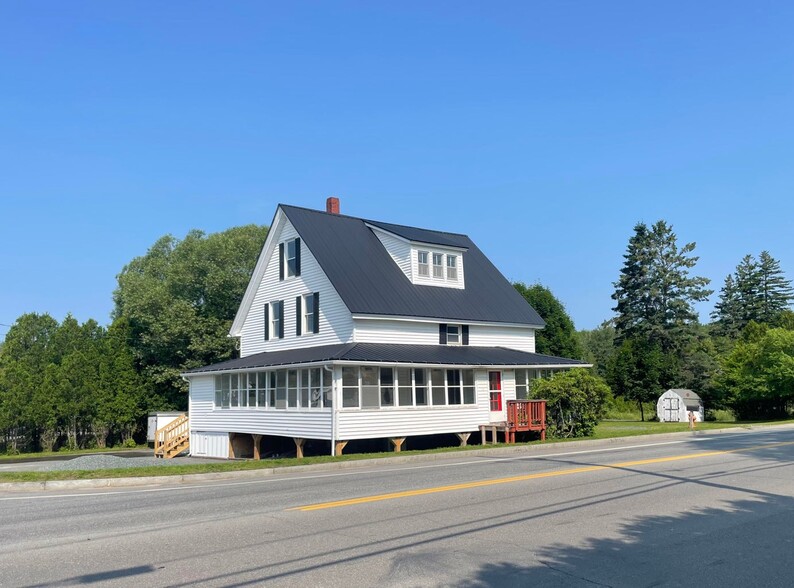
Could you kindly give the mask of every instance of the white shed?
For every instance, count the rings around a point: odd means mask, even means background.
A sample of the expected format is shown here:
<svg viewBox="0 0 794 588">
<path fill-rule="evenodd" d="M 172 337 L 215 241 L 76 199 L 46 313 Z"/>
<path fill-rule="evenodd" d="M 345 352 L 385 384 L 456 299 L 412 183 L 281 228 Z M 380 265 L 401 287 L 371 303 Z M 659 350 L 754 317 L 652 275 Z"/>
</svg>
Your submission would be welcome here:
<svg viewBox="0 0 794 588">
<path fill-rule="evenodd" d="M 689 419 L 688 414 L 690 411 L 694 413 L 696 423 L 704 421 L 704 407 L 702 399 L 694 392 L 688 389 L 670 389 L 661 395 L 657 403 L 657 415 L 660 422 L 688 422 Z"/>
</svg>

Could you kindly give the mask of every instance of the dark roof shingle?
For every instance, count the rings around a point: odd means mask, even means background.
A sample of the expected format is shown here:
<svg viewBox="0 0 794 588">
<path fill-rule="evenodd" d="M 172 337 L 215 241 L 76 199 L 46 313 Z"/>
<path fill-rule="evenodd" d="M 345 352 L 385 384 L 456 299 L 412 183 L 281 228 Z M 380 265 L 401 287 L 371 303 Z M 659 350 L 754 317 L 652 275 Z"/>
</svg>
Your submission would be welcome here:
<svg viewBox="0 0 794 588">
<path fill-rule="evenodd" d="M 322 362 L 343 361 L 367 363 L 398 363 L 428 365 L 482 366 L 533 366 L 540 367 L 552 365 L 579 366 L 589 365 L 582 361 L 527 352 L 501 347 L 387 344 L 375 343 L 348 343 L 262 353 L 190 370 L 185 373 L 190 374 L 273 367 Z"/>
<path fill-rule="evenodd" d="M 543 326 L 544 321 L 467 236 L 373 221 L 285 205 L 280 206 L 318 262 L 347 307 L 354 314 L 435 318 L 446 321 L 478 321 Z M 462 253 L 465 278 L 465 289 L 414 285 L 396 264 L 367 223 L 412 241 L 456 247 L 466 250 Z"/>
</svg>

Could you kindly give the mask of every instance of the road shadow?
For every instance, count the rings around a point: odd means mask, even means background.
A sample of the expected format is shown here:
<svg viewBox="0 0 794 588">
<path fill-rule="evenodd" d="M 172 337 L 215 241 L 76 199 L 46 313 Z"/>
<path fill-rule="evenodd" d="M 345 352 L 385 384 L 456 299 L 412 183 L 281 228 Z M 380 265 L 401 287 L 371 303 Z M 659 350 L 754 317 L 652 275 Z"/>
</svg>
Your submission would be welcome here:
<svg viewBox="0 0 794 588">
<path fill-rule="evenodd" d="M 791 585 L 790 559 L 794 549 L 794 498 L 779 496 L 769 496 L 762 499 L 726 502 L 724 507 L 699 509 L 695 505 L 679 504 L 659 505 L 660 509 L 674 510 L 679 512 L 642 517 L 624 524 L 615 537 L 583 539 L 578 545 L 555 543 L 527 553 L 528 564 L 524 565 L 510 561 L 493 562 L 482 566 L 471 578 L 454 584 L 464 588 L 547 586 L 611 586 L 615 587 L 690 586 L 732 586 L 736 585 L 777 586 Z"/>
</svg>

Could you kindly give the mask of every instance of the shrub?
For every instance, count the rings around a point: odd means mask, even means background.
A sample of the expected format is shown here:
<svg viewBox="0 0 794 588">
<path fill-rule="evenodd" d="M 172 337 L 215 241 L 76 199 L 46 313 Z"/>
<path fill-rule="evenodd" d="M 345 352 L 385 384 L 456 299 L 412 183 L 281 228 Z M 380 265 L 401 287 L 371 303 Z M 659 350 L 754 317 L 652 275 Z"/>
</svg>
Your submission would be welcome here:
<svg viewBox="0 0 794 588">
<path fill-rule="evenodd" d="M 579 368 L 560 373 L 549 379 L 534 380 L 532 391 L 533 398 L 542 398 L 546 400 L 547 435 L 558 438 L 591 436 L 602 415 L 606 401 L 610 398 L 611 392 L 604 380 L 585 369 Z"/>
<path fill-rule="evenodd" d="M 135 440 L 131 437 L 130 437 L 123 442 L 123 446 L 126 448 L 136 448 L 137 444 Z"/>
</svg>

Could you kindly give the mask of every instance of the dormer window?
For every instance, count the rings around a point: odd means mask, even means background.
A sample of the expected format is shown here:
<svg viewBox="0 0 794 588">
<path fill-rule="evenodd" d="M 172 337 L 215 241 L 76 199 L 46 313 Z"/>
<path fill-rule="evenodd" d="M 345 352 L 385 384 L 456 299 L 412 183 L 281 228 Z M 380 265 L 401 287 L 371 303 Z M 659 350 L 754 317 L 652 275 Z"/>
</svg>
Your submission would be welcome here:
<svg viewBox="0 0 794 588">
<path fill-rule="evenodd" d="M 299 276 L 301 272 L 301 255 L 300 238 L 296 238 L 279 244 L 279 253 L 280 279 L 283 280 L 287 277 Z"/>
<path fill-rule="evenodd" d="M 453 281 L 457 281 L 457 256 L 451 255 L 447 255 L 447 279 Z"/>
<path fill-rule="evenodd" d="M 429 277 L 429 266 L 428 259 L 429 253 L 426 251 L 418 251 L 418 276 Z"/>
<path fill-rule="evenodd" d="M 433 253 L 432 257 L 433 259 L 433 278 L 437 278 L 444 279 L 443 254 L 439 253 Z"/>
</svg>

